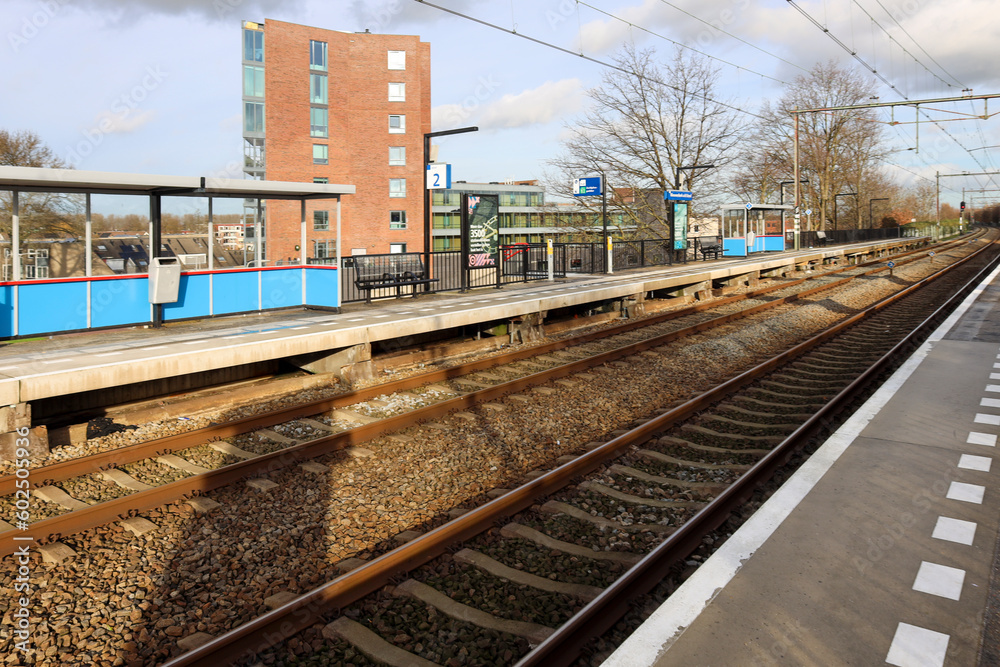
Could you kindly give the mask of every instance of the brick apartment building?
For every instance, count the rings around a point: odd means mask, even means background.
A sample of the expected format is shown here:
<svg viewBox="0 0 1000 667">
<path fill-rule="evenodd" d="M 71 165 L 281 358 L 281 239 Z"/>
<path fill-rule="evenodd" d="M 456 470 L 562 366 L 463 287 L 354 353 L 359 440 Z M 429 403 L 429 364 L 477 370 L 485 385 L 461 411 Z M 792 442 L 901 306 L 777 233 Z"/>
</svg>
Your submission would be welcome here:
<svg viewBox="0 0 1000 667">
<path fill-rule="evenodd" d="M 430 102 L 430 45 L 418 37 L 340 32 L 267 19 L 263 24 L 243 21 L 244 171 L 249 178 L 304 182 L 324 182 L 356 185 L 356 194 L 343 198 L 341 213 L 343 255 L 423 250 L 423 134 L 431 131 Z M 265 257 L 271 265 L 299 258 L 301 211 L 299 202 L 267 201 L 264 222 Z M 321 200 L 307 203 L 307 257 L 332 257 L 336 255 L 336 202 Z M 251 216 L 256 206 L 247 206 Z"/>
</svg>

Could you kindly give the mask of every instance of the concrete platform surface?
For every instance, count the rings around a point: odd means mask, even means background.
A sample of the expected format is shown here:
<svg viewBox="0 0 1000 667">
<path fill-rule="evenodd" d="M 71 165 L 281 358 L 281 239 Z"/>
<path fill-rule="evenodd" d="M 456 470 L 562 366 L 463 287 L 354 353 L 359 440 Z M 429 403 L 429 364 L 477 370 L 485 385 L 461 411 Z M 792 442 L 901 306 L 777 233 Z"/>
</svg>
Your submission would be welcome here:
<svg viewBox="0 0 1000 667">
<path fill-rule="evenodd" d="M 173 323 L 159 329 L 139 328 L 84 332 L 31 340 L 13 341 L 0 345 L 0 405 L 8 405 L 105 388 L 338 349 L 427 332 L 606 300 L 707 280 L 723 279 L 755 270 L 764 270 L 870 250 L 880 250 L 897 243 L 918 243 L 917 239 L 900 239 L 738 258 L 625 271 L 609 275 L 571 275 L 554 282 L 543 281 L 509 285 L 500 290 L 483 287 L 467 293 L 450 292 L 403 299 L 347 304 L 339 314 L 326 311 L 288 311 Z"/>
<path fill-rule="evenodd" d="M 930 666 L 979 664 L 1000 522 L 996 445 L 1000 427 L 1000 290 L 999 268 L 805 465 L 603 664 L 609 667 L 637 667 L 643 665 L 873 665 Z"/>
</svg>

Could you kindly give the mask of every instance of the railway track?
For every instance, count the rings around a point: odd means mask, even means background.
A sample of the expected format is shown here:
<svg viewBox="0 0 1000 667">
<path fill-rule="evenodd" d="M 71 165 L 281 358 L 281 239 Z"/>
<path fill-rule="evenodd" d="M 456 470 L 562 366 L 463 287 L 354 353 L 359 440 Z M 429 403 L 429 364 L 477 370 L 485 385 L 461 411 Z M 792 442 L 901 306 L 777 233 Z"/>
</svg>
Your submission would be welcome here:
<svg viewBox="0 0 1000 667">
<path fill-rule="evenodd" d="M 939 279 L 943 273 L 921 282 L 922 291 L 911 288 L 764 363 L 500 497 L 175 660 L 170 665 L 211 664 L 263 653 L 278 639 L 326 623 L 320 648 L 312 637 L 312 664 L 364 664 L 366 652 L 392 664 L 546 664 L 570 664 L 585 642 L 607 629 L 642 589 L 648 589 L 701 544 L 706 533 L 717 527 L 805 441 L 828 425 L 918 337 L 927 333 L 947 310 L 946 295 L 956 302 L 964 294 Z"/>
<path fill-rule="evenodd" d="M 802 279 L 782 282 L 706 305 L 699 305 L 447 369 L 427 373 L 332 398 L 38 468 L 32 469 L 33 494 L 46 502 L 35 507 L 34 522 L 16 534 L 43 542 L 106 524 L 176 500 L 196 495 L 280 468 L 298 464 L 336 450 L 360 445 L 375 437 L 557 379 L 611 362 L 692 334 L 722 326 L 841 287 L 857 279 L 885 271 L 883 261 L 847 267 Z M 0 476 L 0 510 L 3 516 L 16 516 L 15 475 Z M 11 554 L 16 547 L 12 531 L 0 532 L 0 555 Z M 899 266 L 927 257 L 927 251 L 915 251 L 894 258 Z M 400 397 L 391 410 L 377 404 L 387 396 Z M 952 242 L 936 249 L 941 252 L 956 246 Z"/>
</svg>

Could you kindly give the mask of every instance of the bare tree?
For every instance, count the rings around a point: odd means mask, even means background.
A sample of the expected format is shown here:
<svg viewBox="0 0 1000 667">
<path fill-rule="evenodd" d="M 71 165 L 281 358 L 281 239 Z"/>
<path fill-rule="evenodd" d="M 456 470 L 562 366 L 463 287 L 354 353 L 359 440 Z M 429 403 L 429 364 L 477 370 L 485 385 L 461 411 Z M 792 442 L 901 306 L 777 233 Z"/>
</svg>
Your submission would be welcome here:
<svg viewBox="0 0 1000 667">
<path fill-rule="evenodd" d="M 867 223 L 869 199 L 886 196 L 893 183 L 883 172 L 882 163 L 888 152 L 881 125 L 871 108 L 799 114 L 799 139 L 800 177 L 810 181 L 803 188 L 804 200 L 820 220 L 832 225 L 836 219 L 841 227 L 862 227 Z M 761 183 L 763 196 L 777 191 L 779 182 L 793 179 L 794 110 L 856 105 L 866 103 L 877 94 L 874 84 L 855 71 L 843 68 L 832 61 L 818 64 L 807 74 L 797 78 L 776 105 L 765 102 L 755 129 L 754 158 L 747 160 L 731 188 L 737 192 L 745 191 L 747 182 Z"/>
<path fill-rule="evenodd" d="M 669 63 L 659 64 L 653 50 L 639 50 L 628 44 L 614 60 L 616 69 L 605 74 L 601 85 L 587 92 L 592 104 L 584 116 L 567 128 L 571 136 L 564 143 L 564 153 L 551 163 L 559 175 L 550 184 L 551 191 L 570 197 L 571 179 L 604 173 L 608 184 L 609 203 L 621 218 L 621 234 L 637 237 L 665 236 L 666 208 L 663 201 L 663 191 L 684 187 L 696 191 L 695 206 L 719 192 L 713 173 L 685 168 L 704 165 L 725 166 L 732 158 L 744 124 L 735 107 L 715 98 L 718 73 L 703 58 L 687 55 L 678 47 Z M 580 198 L 580 206 L 595 209 L 601 205 L 597 198 Z"/>
<path fill-rule="evenodd" d="M 83 227 L 79 214 L 80 205 L 79 197 L 60 193 L 22 193 L 19 197 L 19 225 L 22 239 L 37 238 L 54 238 L 78 235 Z M 71 168 L 48 147 L 36 133 L 28 131 L 12 132 L 0 128 L 0 166 L 40 167 L 45 168 Z M 10 236 L 12 228 L 12 192 L 0 190 L 0 232 Z"/>
</svg>

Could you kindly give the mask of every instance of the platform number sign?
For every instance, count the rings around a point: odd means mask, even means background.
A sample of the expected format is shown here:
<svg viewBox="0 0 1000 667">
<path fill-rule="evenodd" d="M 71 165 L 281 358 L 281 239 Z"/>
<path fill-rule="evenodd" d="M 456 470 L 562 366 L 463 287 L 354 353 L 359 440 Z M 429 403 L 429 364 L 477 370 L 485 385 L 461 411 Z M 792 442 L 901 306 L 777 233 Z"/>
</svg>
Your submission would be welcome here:
<svg viewBox="0 0 1000 667">
<path fill-rule="evenodd" d="M 438 164 L 435 163 L 427 165 L 427 189 L 447 189 L 451 188 L 451 164 Z"/>
</svg>

